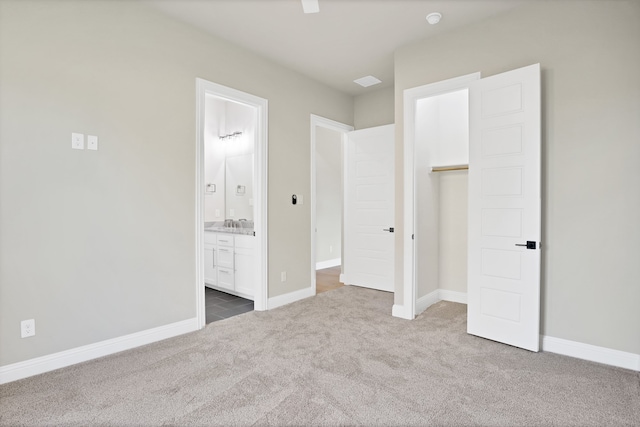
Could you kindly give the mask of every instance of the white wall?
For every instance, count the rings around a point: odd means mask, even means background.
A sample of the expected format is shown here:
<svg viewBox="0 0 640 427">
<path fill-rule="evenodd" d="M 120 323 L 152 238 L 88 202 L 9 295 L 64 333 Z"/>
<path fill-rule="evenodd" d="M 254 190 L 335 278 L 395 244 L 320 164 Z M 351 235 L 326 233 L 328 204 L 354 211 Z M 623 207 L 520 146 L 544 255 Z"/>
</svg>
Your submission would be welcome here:
<svg viewBox="0 0 640 427">
<path fill-rule="evenodd" d="M 117 1 L 4 1 L 0 1 L 0 254 L 0 367 L 10 364 L 186 320 L 195 318 L 195 163 L 196 81 L 198 77 L 269 99 L 269 207 L 269 297 L 311 286 L 310 202 L 293 208 L 289 201 L 293 192 L 310 198 L 310 113 L 345 123 L 353 123 L 353 99 L 241 48 L 170 19 L 141 2 Z M 71 132 L 99 135 L 99 151 L 71 150 Z M 20 320 L 34 318 L 37 336 L 20 339 Z M 287 270 L 287 282 L 280 282 L 280 271 Z"/>
<path fill-rule="evenodd" d="M 356 96 L 354 102 L 354 126 L 355 130 L 385 125 L 394 123 L 394 88 L 392 86 L 379 89 L 372 87 L 366 93 Z"/>
<path fill-rule="evenodd" d="M 337 259 L 341 259 L 342 233 L 343 193 L 342 167 L 343 161 L 342 150 L 342 133 L 318 126 L 316 130 L 316 221 L 317 228 L 316 237 L 316 263 Z"/>
<path fill-rule="evenodd" d="M 395 56 L 396 124 L 396 215 L 399 232 L 396 237 L 396 304 L 403 302 L 403 191 L 403 90 L 479 71 L 484 77 L 539 62 L 542 70 L 542 114 L 543 158 L 542 320 L 541 331 L 544 335 L 632 353 L 640 354 L 640 311 L 637 306 L 640 299 L 640 220 L 640 167 L 640 79 L 640 2 L 623 0 L 612 2 L 584 1 L 534 2 L 468 27 L 446 33 L 435 39 L 418 42 L 398 50 Z"/>
</svg>

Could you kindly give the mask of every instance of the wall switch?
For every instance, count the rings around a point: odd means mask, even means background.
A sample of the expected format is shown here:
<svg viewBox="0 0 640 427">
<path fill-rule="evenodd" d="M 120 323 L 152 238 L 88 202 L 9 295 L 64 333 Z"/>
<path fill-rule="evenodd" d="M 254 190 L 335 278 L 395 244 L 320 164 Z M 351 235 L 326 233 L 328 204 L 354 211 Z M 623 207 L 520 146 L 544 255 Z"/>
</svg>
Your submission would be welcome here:
<svg viewBox="0 0 640 427">
<path fill-rule="evenodd" d="M 25 338 L 27 337 L 34 336 L 35 334 L 35 321 L 34 319 L 31 319 L 27 320 L 21 321 L 21 338 Z"/>
<path fill-rule="evenodd" d="M 333 248 L 330 244 L 329 248 L 329 252 L 332 253 L 333 252 Z"/>
<path fill-rule="evenodd" d="M 286 280 L 286 271 L 282 271 L 284 272 L 281 272 L 281 282 L 285 282 Z"/>
<path fill-rule="evenodd" d="M 229 212 L 229 214 L 230 218 L 234 218 L 235 216 L 235 211 L 234 209 L 230 209 Z"/>
<path fill-rule="evenodd" d="M 90 150 L 98 150 L 98 137 L 93 135 L 88 135 L 87 138 L 87 149 Z"/>
<path fill-rule="evenodd" d="M 72 133 L 72 148 L 75 149 L 80 149 L 80 150 L 84 149 L 84 134 L 76 133 Z"/>
<path fill-rule="evenodd" d="M 216 209 L 215 211 L 215 215 L 218 219 L 220 216 L 220 209 Z"/>
</svg>

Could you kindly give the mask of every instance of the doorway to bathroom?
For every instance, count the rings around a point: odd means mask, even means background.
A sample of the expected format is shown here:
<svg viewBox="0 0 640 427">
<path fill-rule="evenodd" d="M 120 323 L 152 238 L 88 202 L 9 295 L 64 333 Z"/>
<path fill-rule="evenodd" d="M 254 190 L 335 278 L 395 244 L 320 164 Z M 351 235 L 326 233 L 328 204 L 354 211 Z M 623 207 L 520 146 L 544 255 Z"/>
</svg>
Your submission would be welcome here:
<svg viewBox="0 0 640 427">
<path fill-rule="evenodd" d="M 196 79 L 197 100 L 196 195 L 196 297 L 198 322 L 200 327 L 209 322 L 251 310 L 266 310 L 267 293 L 267 140 L 267 100 L 247 93 L 201 79 Z M 217 309 L 215 317 L 211 311 Z"/>
</svg>

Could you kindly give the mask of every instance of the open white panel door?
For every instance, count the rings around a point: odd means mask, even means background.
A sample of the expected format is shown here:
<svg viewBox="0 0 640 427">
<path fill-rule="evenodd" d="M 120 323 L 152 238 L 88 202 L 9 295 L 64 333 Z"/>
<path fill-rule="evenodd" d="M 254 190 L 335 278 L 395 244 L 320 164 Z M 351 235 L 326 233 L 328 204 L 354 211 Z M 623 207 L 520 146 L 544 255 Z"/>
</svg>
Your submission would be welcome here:
<svg viewBox="0 0 640 427">
<path fill-rule="evenodd" d="M 394 292 L 394 125 L 387 125 L 347 133 L 345 164 L 345 197 L 344 206 L 345 210 L 344 235 L 344 283 L 386 291 Z"/>
<path fill-rule="evenodd" d="M 468 232 L 468 314 L 467 333 L 533 351 L 539 351 L 540 296 L 541 174 L 540 141 L 540 65 L 530 66 L 482 79 L 470 84 L 470 146 Z"/>
</svg>

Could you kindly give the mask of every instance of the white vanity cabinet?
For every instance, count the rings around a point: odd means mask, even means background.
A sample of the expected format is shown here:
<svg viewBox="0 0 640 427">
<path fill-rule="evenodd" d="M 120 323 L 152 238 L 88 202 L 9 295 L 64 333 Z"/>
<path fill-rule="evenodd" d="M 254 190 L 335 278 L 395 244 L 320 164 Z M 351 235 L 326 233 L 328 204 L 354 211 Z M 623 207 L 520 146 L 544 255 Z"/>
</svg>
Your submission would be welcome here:
<svg viewBox="0 0 640 427">
<path fill-rule="evenodd" d="M 255 291 L 255 287 L 257 282 L 256 277 L 257 271 L 254 252 L 255 246 L 255 239 L 253 236 L 241 235 L 235 235 L 235 289 L 240 296 L 246 295 L 250 295 L 252 300 Z"/>
<path fill-rule="evenodd" d="M 205 286 L 253 300 L 254 293 L 256 268 L 255 263 L 256 258 L 254 253 L 255 245 L 255 240 L 253 236 L 245 235 L 238 235 L 205 231 Z"/>
</svg>

